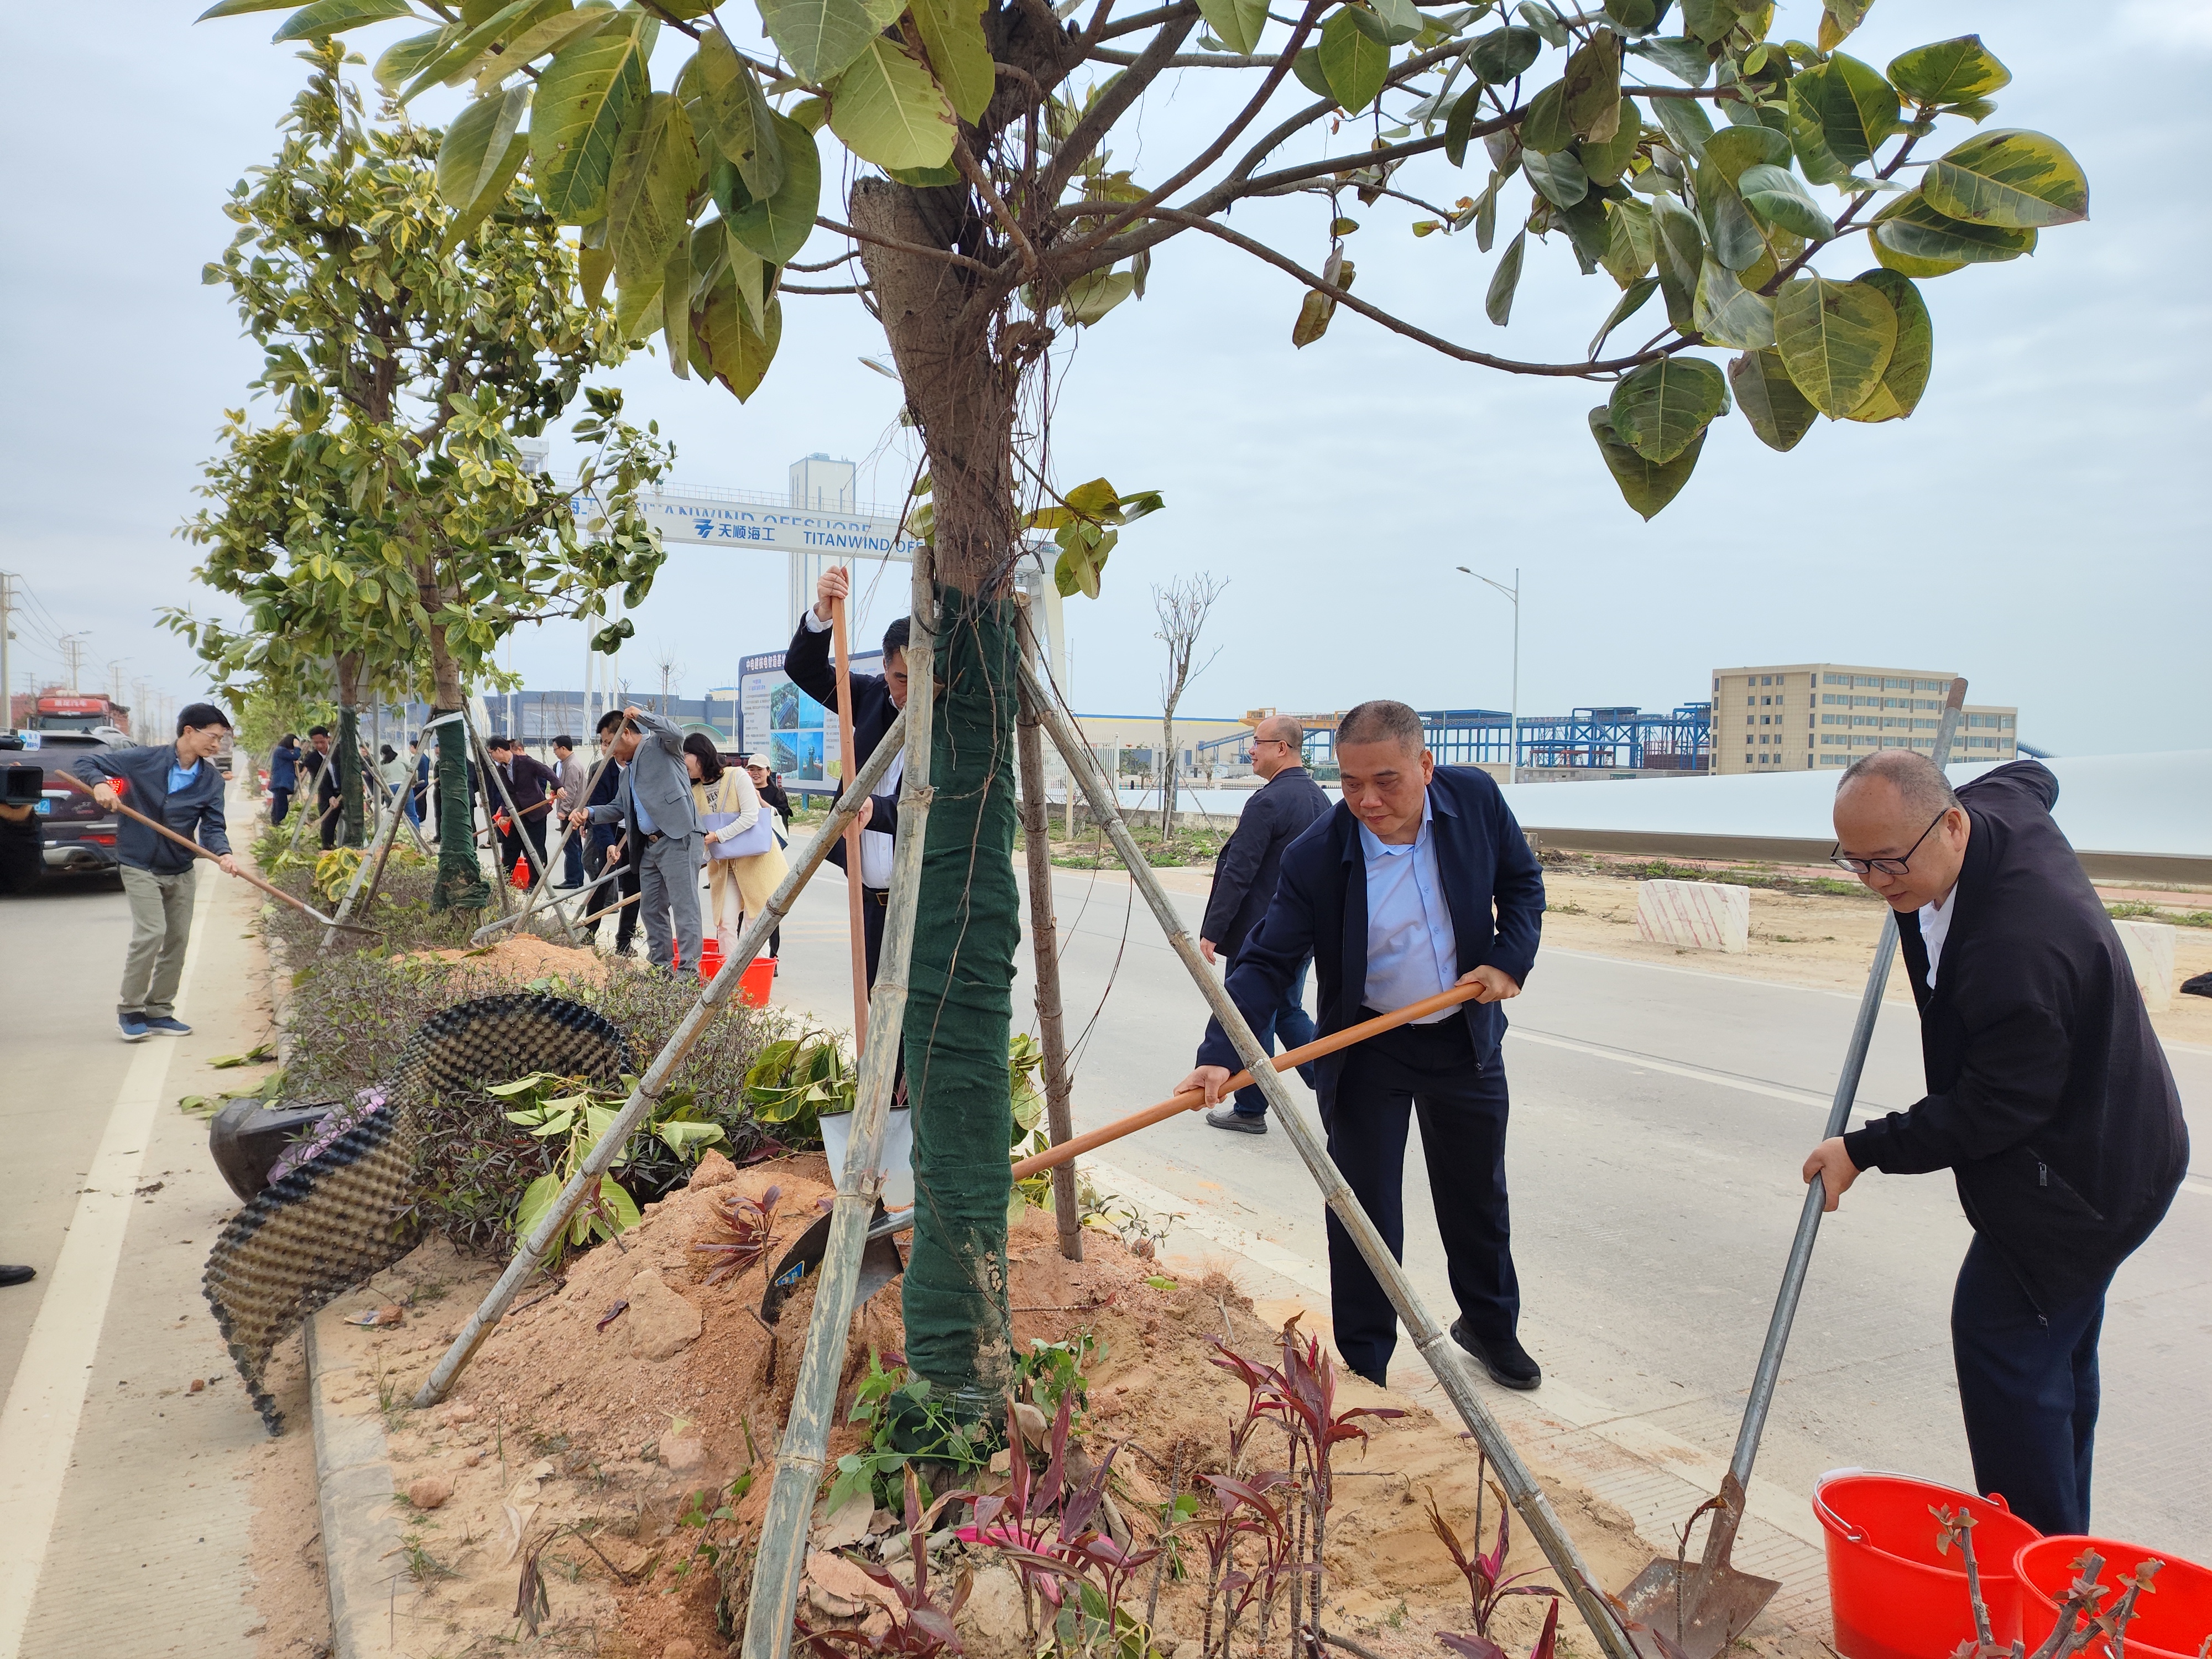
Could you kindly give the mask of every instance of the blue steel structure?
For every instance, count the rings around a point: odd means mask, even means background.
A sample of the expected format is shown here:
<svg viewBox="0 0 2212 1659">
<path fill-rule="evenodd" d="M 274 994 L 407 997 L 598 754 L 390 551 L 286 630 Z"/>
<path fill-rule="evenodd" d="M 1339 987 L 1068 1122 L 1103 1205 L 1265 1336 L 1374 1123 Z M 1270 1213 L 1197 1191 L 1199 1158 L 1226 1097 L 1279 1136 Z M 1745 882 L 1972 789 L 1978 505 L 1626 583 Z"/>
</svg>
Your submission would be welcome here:
<svg viewBox="0 0 2212 1659">
<path fill-rule="evenodd" d="M 1626 706 L 1579 707 L 1566 715 L 1523 716 L 1520 723 L 1521 768 L 1709 773 L 1713 764 L 1712 707 L 1709 702 L 1682 704 L 1666 713 Z M 1506 710 L 1465 708 L 1419 711 L 1426 744 L 1440 765 L 1507 764 L 1512 748 L 1512 715 Z M 1219 763 L 1250 761 L 1249 732 L 1212 739 L 1196 745 L 1200 755 Z M 1334 765 L 1334 732 L 1313 729 L 1307 735 L 1304 752 L 1308 765 Z"/>
</svg>

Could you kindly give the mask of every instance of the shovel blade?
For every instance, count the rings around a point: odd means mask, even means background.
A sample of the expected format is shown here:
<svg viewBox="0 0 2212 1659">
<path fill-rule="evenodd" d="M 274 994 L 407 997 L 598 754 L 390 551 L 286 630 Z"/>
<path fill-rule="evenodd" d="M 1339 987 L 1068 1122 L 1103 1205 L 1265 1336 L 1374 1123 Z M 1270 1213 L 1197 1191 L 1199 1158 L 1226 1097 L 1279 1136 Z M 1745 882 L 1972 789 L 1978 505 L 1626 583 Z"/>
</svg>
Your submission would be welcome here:
<svg viewBox="0 0 2212 1659">
<path fill-rule="evenodd" d="M 1632 1639 L 1647 1659 L 1673 1659 L 1676 1652 L 1688 1659 L 1716 1659 L 1746 1630 L 1781 1588 L 1780 1582 L 1738 1571 L 1724 1562 L 1715 1568 L 1701 1595 L 1695 1589 L 1701 1565 L 1695 1559 L 1682 1564 L 1671 1558 L 1655 1558 L 1619 1598 L 1632 1619 L 1645 1629 L 1631 1631 Z M 1654 1632 L 1664 1637 L 1673 1652 L 1650 1639 Z"/>
<path fill-rule="evenodd" d="M 826 1212 L 814 1220 L 787 1249 L 770 1275 L 759 1314 L 764 1323 L 777 1323 L 783 1304 L 823 1262 L 829 1245 L 832 1217 Z M 904 1260 L 891 1232 L 911 1225 L 912 1209 L 887 1215 L 879 1206 L 860 1260 L 855 1296 L 856 1308 L 903 1273 Z"/>
</svg>

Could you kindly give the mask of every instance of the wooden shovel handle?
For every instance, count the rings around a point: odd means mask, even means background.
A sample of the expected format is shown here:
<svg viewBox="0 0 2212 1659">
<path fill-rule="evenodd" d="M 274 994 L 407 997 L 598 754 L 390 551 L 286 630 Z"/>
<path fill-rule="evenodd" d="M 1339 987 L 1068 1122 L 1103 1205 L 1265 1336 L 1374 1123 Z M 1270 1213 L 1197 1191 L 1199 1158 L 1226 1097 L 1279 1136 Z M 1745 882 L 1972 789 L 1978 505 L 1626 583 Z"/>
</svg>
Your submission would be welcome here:
<svg viewBox="0 0 2212 1659">
<path fill-rule="evenodd" d="M 1269 1064 L 1279 1073 L 1347 1048 L 1372 1036 L 1477 999 L 1485 988 L 1478 983 L 1463 983 L 1400 1009 L 1376 1017 L 1274 1057 Z M 1046 1170 L 1073 1158 L 1184 1112 L 1200 1109 L 1206 1103 L 1203 1091 L 1188 1091 L 1060 1144 L 1012 1166 L 1016 1181 Z M 1222 1085 L 1223 1097 L 1253 1082 L 1251 1071 L 1240 1071 Z"/>
</svg>

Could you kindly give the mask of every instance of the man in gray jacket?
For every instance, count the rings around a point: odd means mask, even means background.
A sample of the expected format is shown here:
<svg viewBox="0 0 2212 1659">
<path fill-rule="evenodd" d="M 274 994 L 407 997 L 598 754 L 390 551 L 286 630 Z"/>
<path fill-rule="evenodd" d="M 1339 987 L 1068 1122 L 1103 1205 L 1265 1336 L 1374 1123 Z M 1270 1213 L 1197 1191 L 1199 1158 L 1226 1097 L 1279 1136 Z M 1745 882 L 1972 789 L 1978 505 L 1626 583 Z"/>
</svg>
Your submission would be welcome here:
<svg viewBox="0 0 2212 1659">
<path fill-rule="evenodd" d="M 612 757 L 625 763 L 622 786 L 614 802 L 572 812 L 571 825 L 621 823 L 638 876 L 649 961 L 655 966 L 696 968 L 703 937 L 698 890 L 705 851 L 682 752 L 683 734 L 665 719 L 632 705 L 615 740 Z M 672 920 L 677 955 L 671 956 Z"/>
<path fill-rule="evenodd" d="M 143 1041 L 152 1031 L 184 1036 L 191 1028 L 173 1016 L 192 916 L 196 856 L 126 816 L 118 823 L 118 852 L 132 923 L 118 1004 L 118 1027 L 125 1042 Z M 230 723 L 213 704 L 193 703 L 179 712 L 174 744 L 90 751 L 76 759 L 73 770 L 89 785 L 100 806 L 112 813 L 125 799 L 137 811 L 210 851 L 227 873 L 237 873 L 226 832 L 222 778 L 211 758 L 230 733 Z"/>
</svg>

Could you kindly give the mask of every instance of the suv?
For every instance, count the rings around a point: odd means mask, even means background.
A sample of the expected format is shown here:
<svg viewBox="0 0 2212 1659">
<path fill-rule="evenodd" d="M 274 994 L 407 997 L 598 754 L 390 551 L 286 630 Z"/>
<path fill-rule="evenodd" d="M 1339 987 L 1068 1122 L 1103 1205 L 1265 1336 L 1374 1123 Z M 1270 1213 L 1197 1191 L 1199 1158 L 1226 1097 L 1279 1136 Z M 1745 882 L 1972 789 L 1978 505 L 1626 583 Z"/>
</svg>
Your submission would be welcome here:
<svg viewBox="0 0 2212 1659">
<path fill-rule="evenodd" d="M 26 749 L 0 753 L 0 769 L 42 772 L 35 799 L 44 865 L 47 872 L 103 873 L 119 870 L 117 817 L 103 811 L 91 798 L 59 781 L 46 780 L 42 773 L 70 767 L 78 755 L 87 750 L 129 747 L 124 734 L 112 727 L 88 732 L 42 732 L 26 735 Z M 12 781 L 15 786 L 7 792 L 9 799 L 32 793 L 23 782 Z"/>
</svg>

